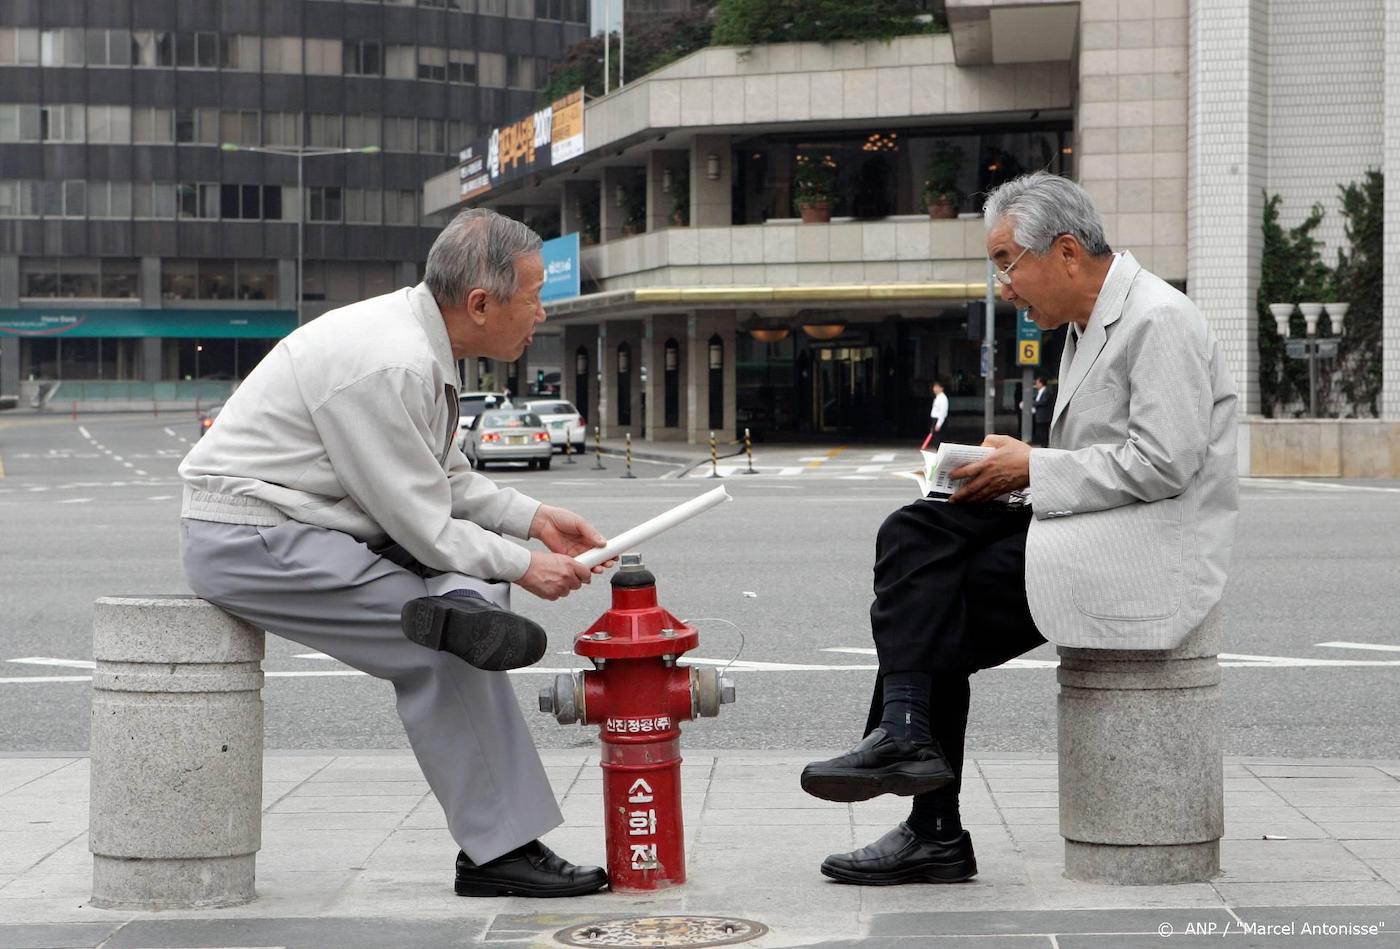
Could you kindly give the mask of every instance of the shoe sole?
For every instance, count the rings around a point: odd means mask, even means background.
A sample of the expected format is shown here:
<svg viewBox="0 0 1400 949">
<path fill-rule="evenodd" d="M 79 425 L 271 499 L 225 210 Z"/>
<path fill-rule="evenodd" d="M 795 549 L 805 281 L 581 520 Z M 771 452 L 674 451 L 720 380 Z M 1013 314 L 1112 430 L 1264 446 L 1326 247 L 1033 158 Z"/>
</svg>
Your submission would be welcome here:
<svg viewBox="0 0 1400 949">
<path fill-rule="evenodd" d="M 556 887 L 540 887 L 525 885 L 487 882 L 473 883 L 463 883 L 459 881 L 454 884 L 454 892 L 461 897 L 493 897 L 516 896 L 536 898 L 553 898 L 589 895 L 603 890 L 607 885 L 606 881 L 592 884 L 578 884 Z"/>
<path fill-rule="evenodd" d="M 477 668 L 489 671 L 504 671 L 533 665 L 543 656 L 547 643 L 546 633 L 538 624 L 505 610 L 485 608 L 479 611 L 465 612 L 423 600 L 412 600 L 405 604 L 401 617 L 402 630 L 408 639 L 427 648 L 450 652 Z"/>
<path fill-rule="evenodd" d="M 951 783 L 955 776 L 945 768 L 932 771 L 915 769 L 905 764 L 872 770 L 813 770 L 810 766 L 801 773 L 801 787 L 806 793 L 823 800 L 841 803 L 861 802 L 885 794 L 911 796 L 939 789 Z"/>
<path fill-rule="evenodd" d="M 917 882 L 936 883 L 957 883 L 972 879 L 978 872 L 974 861 L 970 867 L 964 864 L 926 864 L 905 870 L 882 873 L 865 873 L 828 866 L 825 862 L 820 869 L 822 875 L 842 883 L 879 886 L 894 885 Z"/>
</svg>

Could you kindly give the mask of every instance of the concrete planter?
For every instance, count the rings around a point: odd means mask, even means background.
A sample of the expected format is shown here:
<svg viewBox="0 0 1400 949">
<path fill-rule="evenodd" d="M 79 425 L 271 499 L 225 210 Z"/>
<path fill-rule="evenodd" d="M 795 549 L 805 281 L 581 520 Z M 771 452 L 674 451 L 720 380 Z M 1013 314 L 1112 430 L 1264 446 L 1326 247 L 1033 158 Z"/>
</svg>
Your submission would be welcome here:
<svg viewBox="0 0 1400 949">
<path fill-rule="evenodd" d="M 1400 478 L 1400 422 L 1371 419 L 1281 419 L 1247 418 L 1239 426 L 1239 470 L 1242 475 L 1261 477 L 1309 477 L 1375 479 Z"/>
</svg>

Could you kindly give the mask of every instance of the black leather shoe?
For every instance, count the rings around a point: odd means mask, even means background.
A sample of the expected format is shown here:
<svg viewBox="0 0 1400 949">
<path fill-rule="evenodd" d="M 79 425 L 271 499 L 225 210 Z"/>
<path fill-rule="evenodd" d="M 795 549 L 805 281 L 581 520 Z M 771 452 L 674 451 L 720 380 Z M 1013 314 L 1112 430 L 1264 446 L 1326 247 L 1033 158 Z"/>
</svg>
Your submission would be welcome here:
<svg viewBox="0 0 1400 949">
<path fill-rule="evenodd" d="M 832 759 L 808 764 L 801 773 L 801 786 L 807 793 L 824 800 L 847 803 L 867 800 L 882 794 L 913 795 L 938 789 L 954 780 L 955 776 L 935 741 L 919 742 L 892 738 L 883 728 L 876 728 L 850 752 Z"/>
<path fill-rule="evenodd" d="M 481 599 L 449 596 L 427 596 L 408 601 L 402 609 L 401 622 L 405 637 L 428 648 L 450 652 L 476 667 L 487 671 L 500 671 L 530 666 L 542 657 L 547 645 L 547 634 L 537 623 Z"/>
<path fill-rule="evenodd" d="M 976 875 L 977 868 L 970 835 L 965 830 L 956 840 L 945 842 L 927 840 L 917 837 L 906 823 L 902 823 L 873 843 L 854 852 L 829 855 L 821 864 L 821 874 L 840 882 L 865 885 L 891 885 L 915 882 L 948 883 L 965 881 Z"/>
<path fill-rule="evenodd" d="M 607 872 L 600 867 L 572 865 L 561 858 L 540 842 L 536 840 L 478 867 L 463 853 L 459 853 L 456 864 L 455 893 L 460 896 L 491 897 L 508 895 L 543 898 L 581 896 L 599 891 L 608 884 Z"/>
</svg>

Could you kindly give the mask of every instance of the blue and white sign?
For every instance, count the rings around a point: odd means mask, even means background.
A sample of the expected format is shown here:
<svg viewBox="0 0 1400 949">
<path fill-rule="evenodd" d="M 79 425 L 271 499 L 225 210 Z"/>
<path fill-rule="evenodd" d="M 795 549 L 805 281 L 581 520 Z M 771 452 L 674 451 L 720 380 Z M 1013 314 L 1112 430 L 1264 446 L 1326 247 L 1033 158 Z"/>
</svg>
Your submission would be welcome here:
<svg viewBox="0 0 1400 949">
<path fill-rule="evenodd" d="M 545 302 L 566 299 L 579 296 L 581 291 L 580 278 L 580 245 L 578 233 L 572 233 L 543 243 L 541 251 L 545 272 L 545 282 L 540 299 Z"/>
</svg>

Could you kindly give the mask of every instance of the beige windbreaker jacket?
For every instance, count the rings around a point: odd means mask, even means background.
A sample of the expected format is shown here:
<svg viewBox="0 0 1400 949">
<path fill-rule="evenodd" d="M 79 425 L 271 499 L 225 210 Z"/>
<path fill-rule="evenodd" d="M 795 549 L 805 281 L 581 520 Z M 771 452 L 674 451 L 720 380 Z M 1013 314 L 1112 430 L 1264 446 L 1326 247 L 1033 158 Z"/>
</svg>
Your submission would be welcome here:
<svg viewBox="0 0 1400 949">
<path fill-rule="evenodd" d="M 183 517 L 264 527 L 291 520 L 345 532 L 372 546 L 393 539 L 426 567 L 495 580 L 518 580 L 529 567 L 529 551 L 498 535 L 525 538 L 540 503 L 472 471 L 456 443 L 458 375 L 440 309 L 423 283 L 329 312 L 290 334 L 258 365 L 223 407 L 215 424 L 187 455 L 178 470 L 184 482 Z"/>
</svg>

